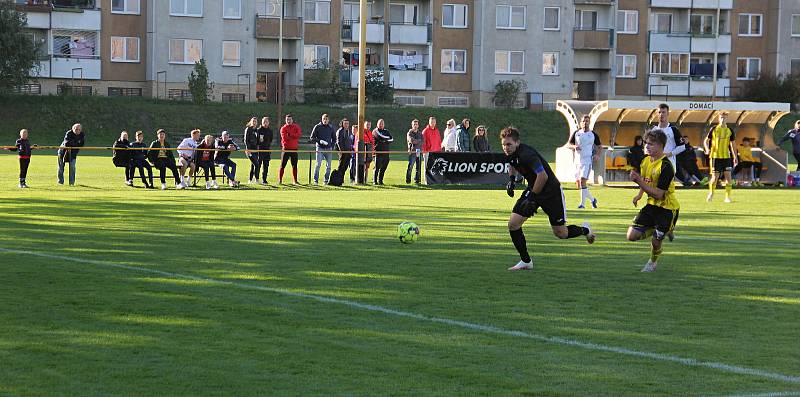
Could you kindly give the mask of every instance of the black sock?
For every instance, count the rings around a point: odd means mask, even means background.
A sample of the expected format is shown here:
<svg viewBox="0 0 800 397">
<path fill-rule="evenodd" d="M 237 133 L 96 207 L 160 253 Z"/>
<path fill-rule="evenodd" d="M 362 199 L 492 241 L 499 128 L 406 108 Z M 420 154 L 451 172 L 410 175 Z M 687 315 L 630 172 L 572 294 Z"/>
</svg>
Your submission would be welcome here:
<svg viewBox="0 0 800 397">
<path fill-rule="evenodd" d="M 530 263 L 531 259 L 528 253 L 527 248 L 525 237 L 523 232 L 521 228 L 517 230 L 510 230 L 509 232 L 513 243 L 515 247 L 519 253 L 520 257 L 523 262 Z"/>
<path fill-rule="evenodd" d="M 568 230 L 568 234 L 567 238 L 573 238 L 588 235 L 589 233 L 589 229 L 584 227 L 580 227 L 575 225 L 569 225 L 567 226 Z"/>
</svg>

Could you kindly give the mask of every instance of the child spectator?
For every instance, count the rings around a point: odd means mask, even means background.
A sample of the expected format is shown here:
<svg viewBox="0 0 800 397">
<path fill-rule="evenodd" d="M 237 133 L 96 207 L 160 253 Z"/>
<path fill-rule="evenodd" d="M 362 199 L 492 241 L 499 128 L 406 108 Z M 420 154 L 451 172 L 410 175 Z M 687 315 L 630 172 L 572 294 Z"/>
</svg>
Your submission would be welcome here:
<svg viewBox="0 0 800 397">
<path fill-rule="evenodd" d="M 18 152 L 20 168 L 18 188 L 27 188 L 26 179 L 27 172 L 30 162 L 32 150 L 38 146 L 36 145 L 31 146 L 28 139 L 28 129 L 22 129 L 19 133 L 20 138 L 16 142 L 14 147 L 8 149 L 11 151 L 16 151 Z"/>
</svg>

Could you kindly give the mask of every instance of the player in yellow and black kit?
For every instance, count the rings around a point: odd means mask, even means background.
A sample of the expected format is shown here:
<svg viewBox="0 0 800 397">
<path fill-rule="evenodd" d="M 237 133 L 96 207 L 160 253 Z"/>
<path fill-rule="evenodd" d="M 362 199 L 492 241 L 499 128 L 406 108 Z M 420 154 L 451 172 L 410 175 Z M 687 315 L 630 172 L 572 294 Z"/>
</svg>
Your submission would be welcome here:
<svg viewBox="0 0 800 397">
<path fill-rule="evenodd" d="M 735 133 L 727 126 L 726 121 L 728 113 L 723 112 L 718 115 L 719 124 L 712 128 L 704 142 L 704 148 L 711 161 L 711 177 L 709 183 L 709 193 L 707 197 L 707 201 L 711 201 L 713 197 L 720 174 L 722 174 L 725 184 L 725 202 L 730 204 L 733 182 L 731 176 L 733 167 L 737 166 L 738 160 L 734 146 L 735 138 Z"/>
<path fill-rule="evenodd" d="M 646 192 L 648 196 L 647 204 L 642 208 L 627 232 L 627 240 L 636 241 L 652 236 L 652 244 L 651 257 L 641 272 L 651 272 L 655 271 L 659 257 L 662 252 L 662 243 L 667 234 L 674 228 L 680 206 L 675 196 L 674 169 L 668 158 L 664 155 L 664 147 L 667 141 L 666 133 L 659 129 L 654 129 L 644 134 L 645 150 L 648 156 L 642 162 L 639 173 L 632 169 L 630 173 L 630 179 L 640 187 L 638 194 L 633 199 L 634 207 Z"/>
</svg>

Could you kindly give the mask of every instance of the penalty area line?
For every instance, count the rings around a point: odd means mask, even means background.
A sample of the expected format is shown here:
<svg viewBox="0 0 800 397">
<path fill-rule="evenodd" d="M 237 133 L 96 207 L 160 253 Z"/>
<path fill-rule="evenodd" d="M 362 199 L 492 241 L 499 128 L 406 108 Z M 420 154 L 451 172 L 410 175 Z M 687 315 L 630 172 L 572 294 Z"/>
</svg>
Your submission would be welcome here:
<svg viewBox="0 0 800 397">
<path fill-rule="evenodd" d="M 658 361 L 675 363 L 690 367 L 703 367 L 729 373 L 756 377 L 795 384 L 800 384 L 800 376 L 790 375 L 753 368 L 666 354 L 634 350 L 627 348 L 544 335 L 440 317 L 436 317 L 353 301 L 296 292 L 283 289 L 216 279 L 128 265 L 105 261 L 51 254 L 40 252 L 4 248 L 0 247 L 0 253 L 18 254 L 78 263 L 129 270 L 134 272 L 154 274 L 171 278 L 191 280 L 246 289 L 273 293 L 288 296 L 307 299 L 400 317 L 435 323 L 443 324 L 479 332 L 524 338 L 552 344 L 580 348 L 585 350 L 606 352 Z"/>
<path fill-rule="evenodd" d="M 770 392 L 766 393 L 744 394 L 727 395 L 723 397 L 789 397 L 800 396 L 800 391 L 787 391 L 785 392 Z"/>
</svg>

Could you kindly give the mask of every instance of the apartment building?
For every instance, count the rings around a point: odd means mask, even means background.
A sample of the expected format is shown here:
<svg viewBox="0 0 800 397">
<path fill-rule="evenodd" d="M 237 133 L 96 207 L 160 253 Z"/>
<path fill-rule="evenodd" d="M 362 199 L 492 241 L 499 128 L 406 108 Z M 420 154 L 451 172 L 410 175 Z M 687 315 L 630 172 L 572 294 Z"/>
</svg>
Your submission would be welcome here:
<svg viewBox="0 0 800 397">
<path fill-rule="evenodd" d="M 369 71 L 381 70 L 395 90 L 395 101 L 407 105 L 492 107 L 495 85 L 502 80 L 525 80 L 528 98 L 518 99 L 520 107 L 528 100 L 548 102 L 566 98 L 597 100 L 612 98 L 731 99 L 740 93 L 745 83 L 763 73 L 800 73 L 800 2 L 789 0 L 615 0 L 370 0 L 367 8 L 366 54 L 358 54 L 360 8 L 357 0 L 80 0 L 16 0 L 18 10 L 26 12 L 32 38 L 43 43 L 37 78 L 19 91 L 54 95 L 68 88 L 74 93 L 102 95 L 128 95 L 178 99 L 189 99 L 187 80 L 195 61 L 205 58 L 214 87 L 213 101 L 277 101 L 279 84 L 287 101 L 304 101 L 303 81 L 322 65 L 342 64 L 344 84 L 356 89 L 358 66 L 365 62 Z M 283 53 L 278 57 L 280 40 Z"/>
</svg>

